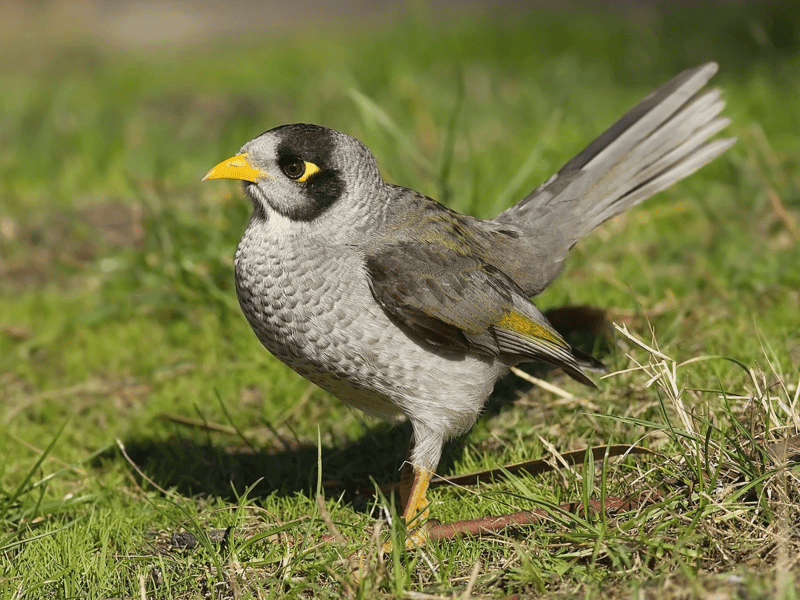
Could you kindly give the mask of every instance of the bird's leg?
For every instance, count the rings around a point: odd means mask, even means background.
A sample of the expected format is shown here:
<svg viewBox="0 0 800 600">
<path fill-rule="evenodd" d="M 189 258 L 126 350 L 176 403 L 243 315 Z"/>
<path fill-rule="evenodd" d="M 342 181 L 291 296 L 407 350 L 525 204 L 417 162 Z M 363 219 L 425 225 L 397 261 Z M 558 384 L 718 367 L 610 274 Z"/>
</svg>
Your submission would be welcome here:
<svg viewBox="0 0 800 600">
<path fill-rule="evenodd" d="M 429 512 L 426 494 L 433 472 L 413 464 L 411 458 L 415 444 L 413 435 L 409 445 L 407 457 L 401 468 L 401 477 L 399 490 L 401 502 L 404 507 L 403 516 L 405 523 L 409 527 L 413 524 L 419 526 L 428 518 Z M 406 549 L 412 549 L 427 542 L 427 535 L 424 527 L 417 527 L 408 534 L 406 541 Z M 391 552 L 392 542 L 385 542 L 383 549 L 385 553 Z"/>
<path fill-rule="evenodd" d="M 426 493 L 433 473 L 412 463 L 412 457 L 415 447 L 415 436 L 412 434 L 408 449 L 406 458 L 401 468 L 401 474 L 399 491 L 401 504 L 404 508 L 403 516 L 407 526 L 414 521 L 419 524 L 426 520 L 429 514 Z"/>
<path fill-rule="evenodd" d="M 409 473 L 406 478 L 411 479 L 407 498 L 403 499 L 403 492 L 406 482 L 401 480 L 401 500 L 404 500 L 404 509 L 403 516 L 407 526 L 414 522 L 418 525 L 427 519 L 429 514 L 428 503 L 426 496 L 430 481 L 433 475 L 431 471 L 410 464 Z"/>
</svg>

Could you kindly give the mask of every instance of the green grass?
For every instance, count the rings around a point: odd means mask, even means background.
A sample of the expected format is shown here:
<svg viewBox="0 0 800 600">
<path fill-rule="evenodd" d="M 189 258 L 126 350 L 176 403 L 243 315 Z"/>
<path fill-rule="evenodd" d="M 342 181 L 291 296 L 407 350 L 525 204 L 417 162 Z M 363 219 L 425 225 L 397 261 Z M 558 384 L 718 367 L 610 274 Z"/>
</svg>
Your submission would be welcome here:
<svg viewBox="0 0 800 600">
<path fill-rule="evenodd" d="M 7 35 L 0 51 L 0 594 L 3 598 L 216 597 L 458 597 L 469 587 L 477 597 L 706 597 L 797 598 L 798 467 L 778 468 L 763 449 L 771 442 L 797 433 L 800 311 L 800 110 L 800 16 L 789 2 L 769 7 L 763 5 L 603 14 L 598 7 L 487 18 L 466 15 L 451 25 L 432 24 L 418 11 L 371 31 L 357 27 L 340 34 L 304 29 L 295 36 L 248 33 L 157 52 L 108 47 L 75 34 Z M 543 308 L 586 304 L 603 308 L 648 344 L 651 324 L 661 351 L 678 362 L 709 354 L 733 358 L 696 361 L 670 372 L 633 341 L 617 332 L 604 359 L 615 369 L 650 366 L 610 377 L 594 392 L 552 373 L 546 377 L 594 406 L 590 409 L 508 378 L 471 432 L 447 447 L 439 472 L 452 475 L 547 455 L 545 441 L 561 452 L 604 443 L 639 442 L 664 454 L 665 460 L 631 459 L 535 477 L 521 476 L 467 490 L 440 488 L 430 494 L 436 518 L 448 521 L 566 502 L 660 490 L 661 500 L 636 512 L 583 518 L 571 517 L 489 538 L 452 541 L 379 560 L 373 529 L 387 500 L 353 492 L 396 479 L 409 429 L 372 422 L 293 374 L 261 348 L 238 309 L 233 288 L 232 254 L 249 212 L 235 185 L 199 183 L 204 172 L 262 131 L 289 121 L 315 122 L 351 133 L 373 149 L 386 179 L 421 190 L 460 211 L 490 217 L 542 181 L 650 90 L 679 70 L 715 59 L 736 145 L 714 164 L 588 237 L 574 249 L 564 273 L 536 302 Z M 163 413 L 225 425 L 234 433 L 182 426 Z M 198 547 L 181 550 L 170 541 L 181 530 L 197 535 Z M 357 580 L 350 557 L 361 551 L 364 572 Z M 208 540 L 209 530 L 231 528 L 224 542 Z M 333 522 L 345 545 L 329 540 Z"/>
</svg>

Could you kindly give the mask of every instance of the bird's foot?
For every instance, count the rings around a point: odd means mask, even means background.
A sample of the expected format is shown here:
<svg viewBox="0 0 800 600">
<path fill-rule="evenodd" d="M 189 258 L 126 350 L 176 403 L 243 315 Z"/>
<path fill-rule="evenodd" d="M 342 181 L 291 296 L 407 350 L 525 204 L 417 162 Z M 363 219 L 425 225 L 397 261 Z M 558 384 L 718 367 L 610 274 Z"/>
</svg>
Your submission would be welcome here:
<svg viewBox="0 0 800 600">
<path fill-rule="evenodd" d="M 424 523 L 408 532 L 405 537 L 405 550 L 414 550 L 424 547 L 429 542 L 428 529 L 436 523 L 435 519 Z M 391 554 L 393 547 L 392 541 L 389 540 L 384 543 L 382 550 L 384 554 Z"/>
</svg>

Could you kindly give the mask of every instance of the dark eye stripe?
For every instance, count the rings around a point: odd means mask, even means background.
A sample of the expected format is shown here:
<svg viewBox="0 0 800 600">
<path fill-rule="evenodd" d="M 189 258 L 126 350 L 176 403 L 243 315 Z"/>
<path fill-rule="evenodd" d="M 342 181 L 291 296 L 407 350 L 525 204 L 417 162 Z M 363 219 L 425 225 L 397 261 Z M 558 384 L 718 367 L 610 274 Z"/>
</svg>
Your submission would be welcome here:
<svg viewBox="0 0 800 600">
<path fill-rule="evenodd" d="M 346 186 L 334 157 L 337 149 L 334 133 L 330 130 L 316 126 L 304 125 L 286 125 L 272 131 L 278 138 L 276 153 L 278 164 L 285 176 L 298 184 L 297 195 L 293 195 L 294 203 L 282 208 L 281 213 L 294 220 L 303 221 L 311 221 L 326 212 L 343 195 Z M 292 177 L 283 169 L 291 163 L 301 163 L 305 167 L 302 174 Z"/>
</svg>

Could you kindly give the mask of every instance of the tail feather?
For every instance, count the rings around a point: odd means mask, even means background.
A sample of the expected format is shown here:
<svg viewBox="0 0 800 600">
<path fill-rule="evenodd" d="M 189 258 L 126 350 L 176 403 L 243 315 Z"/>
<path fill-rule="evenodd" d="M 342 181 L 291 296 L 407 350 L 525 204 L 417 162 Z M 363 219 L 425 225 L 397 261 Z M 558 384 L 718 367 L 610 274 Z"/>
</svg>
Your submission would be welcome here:
<svg viewBox="0 0 800 600">
<path fill-rule="evenodd" d="M 622 212 L 629 207 L 637 204 L 694 172 L 720 155 L 734 143 L 736 139 L 721 139 L 700 146 L 688 156 L 671 164 L 668 170 L 663 171 L 639 186 L 633 189 L 622 198 L 624 205 L 620 210 L 616 204 L 598 220 L 598 225 L 608 219 Z"/>
<path fill-rule="evenodd" d="M 691 173 L 683 168 L 684 163 L 691 162 L 695 154 L 706 156 L 703 150 L 706 140 L 720 131 L 730 123 L 728 119 L 716 116 L 724 105 L 718 99 L 714 101 L 715 92 L 700 97 L 689 107 L 665 123 L 632 150 L 637 154 L 609 168 L 591 193 L 600 200 L 588 209 L 581 229 L 575 232 L 576 241 L 607 219 L 632 206 L 630 192 L 643 187 L 652 180 L 671 173 L 667 180 L 672 183 Z M 724 140 L 728 147 L 733 140 Z M 585 168 L 592 168 L 591 162 Z M 616 210 L 609 211 L 610 206 Z"/>
<path fill-rule="evenodd" d="M 733 143 L 735 139 L 708 140 L 729 124 L 728 119 L 717 116 L 725 106 L 717 90 L 701 91 L 717 70 L 716 63 L 709 63 L 683 72 L 659 88 L 632 109 L 568 163 L 555 175 L 521 201 L 496 217 L 495 222 L 512 224 L 526 233 L 527 254 L 549 261 L 519 283 L 527 293 L 537 294 L 557 273 L 570 248 L 593 229 L 608 219 L 626 210 L 698 169 L 718 156 Z"/>
</svg>

